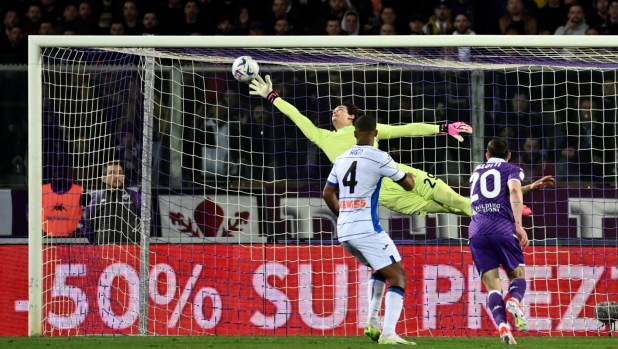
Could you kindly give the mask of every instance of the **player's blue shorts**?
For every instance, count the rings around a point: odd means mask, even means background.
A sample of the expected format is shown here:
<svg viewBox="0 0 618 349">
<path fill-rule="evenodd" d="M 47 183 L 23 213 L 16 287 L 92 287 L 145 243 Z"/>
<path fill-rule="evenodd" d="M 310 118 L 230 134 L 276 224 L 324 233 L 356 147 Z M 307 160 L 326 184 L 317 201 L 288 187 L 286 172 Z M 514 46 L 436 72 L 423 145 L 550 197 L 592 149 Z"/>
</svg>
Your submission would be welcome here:
<svg viewBox="0 0 618 349">
<path fill-rule="evenodd" d="M 480 275 L 490 270 L 495 269 L 502 265 L 507 272 L 511 272 L 518 267 L 525 265 L 523 252 L 518 239 L 515 235 L 499 235 L 479 235 L 475 236 L 470 240 L 469 244 L 475 265 Z"/>
</svg>

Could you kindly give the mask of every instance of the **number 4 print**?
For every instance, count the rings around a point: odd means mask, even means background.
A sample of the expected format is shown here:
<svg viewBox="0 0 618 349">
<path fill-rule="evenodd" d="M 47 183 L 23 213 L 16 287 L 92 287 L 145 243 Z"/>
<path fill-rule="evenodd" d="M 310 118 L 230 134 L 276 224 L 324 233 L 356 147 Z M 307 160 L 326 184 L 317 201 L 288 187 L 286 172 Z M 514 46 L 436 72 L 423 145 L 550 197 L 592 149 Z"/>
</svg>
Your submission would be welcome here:
<svg viewBox="0 0 618 349">
<path fill-rule="evenodd" d="M 350 194 L 354 193 L 354 188 L 357 184 L 356 177 L 356 173 L 357 161 L 353 161 L 353 162 L 348 170 L 344 176 L 343 180 L 342 181 L 343 185 L 350 188 Z"/>
</svg>

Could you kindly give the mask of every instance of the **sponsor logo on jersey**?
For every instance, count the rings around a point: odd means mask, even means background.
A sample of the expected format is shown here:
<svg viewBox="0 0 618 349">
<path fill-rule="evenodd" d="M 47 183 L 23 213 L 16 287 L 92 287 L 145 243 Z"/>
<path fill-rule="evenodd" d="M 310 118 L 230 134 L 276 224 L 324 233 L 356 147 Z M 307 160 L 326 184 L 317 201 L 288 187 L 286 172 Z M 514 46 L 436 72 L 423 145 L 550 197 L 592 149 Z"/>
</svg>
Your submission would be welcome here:
<svg viewBox="0 0 618 349">
<path fill-rule="evenodd" d="M 52 209 L 54 211 L 67 211 L 67 210 L 62 203 L 58 203 L 54 205 Z"/>
<path fill-rule="evenodd" d="M 340 200 L 340 209 L 361 209 L 366 207 L 367 203 L 365 199 L 350 199 L 348 200 Z"/>
</svg>

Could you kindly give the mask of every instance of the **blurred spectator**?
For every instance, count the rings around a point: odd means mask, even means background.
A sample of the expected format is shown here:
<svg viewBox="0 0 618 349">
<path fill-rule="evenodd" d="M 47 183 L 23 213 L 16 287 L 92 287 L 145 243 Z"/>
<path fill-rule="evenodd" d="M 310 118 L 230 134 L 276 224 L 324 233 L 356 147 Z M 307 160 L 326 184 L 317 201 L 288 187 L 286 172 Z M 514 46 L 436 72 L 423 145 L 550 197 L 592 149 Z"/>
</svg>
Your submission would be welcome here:
<svg viewBox="0 0 618 349">
<path fill-rule="evenodd" d="M 226 16 L 222 16 L 219 20 L 217 28 L 217 31 L 216 35 L 232 35 L 233 33 L 234 27 L 230 19 Z"/>
<path fill-rule="evenodd" d="M 135 1 L 129 0 L 131 1 L 125 1 L 123 8 L 123 17 L 126 35 L 141 35 L 144 31 L 143 27 L 138 18 L 139 12 L 137 5 Z"/>
<path fill-rule="evenodd" d="M 205 20 L 215 20 L 218 18 L 225 17 L 230 19 L 234 18 L 235 13 L 236 13 L 239 1 L 237 0 L 210 0 L 204 1 L 202 0 L 201 3 L 202 6 L 201 10 L 206 10 L 213 13 L 211 17 L 207 12 L 203 14 L 210 17 Z M 207 6 L 207 8 L 202 7 Z"/>
<path fill-rule="evenodd" d="M 293 31 L 300 34 L 305 34 L 305 26 L 302 17 L 299 12 L 300 9 L 293 5 L 292 0 L 272 0 L 272 6 L 263 15 L 264 22 L 270 33 L 274 33 L 274 27 L 278 19 L 286 18 Z"/>
<path fill-rule="evenodd" d="M 42 9 L 44 14 L 42 14 L 43 18 L 49 19 L 53 22 L 56 23 L 60 22 L 63 16 L 63 9 L 58 5 L 56 0 L 41 0 Z"/>
<path fill-rule="evenodd" d="M 327 22 L 331 21 L 333 18 L 337 18 L 339 25 L 338 25 L 341 29 L 341 21 L 347 9 L 347 5 L 345 0 L 328 0 L 328 6 L 324 7 L 322 11 L 321 10 L 321 15 L 316 18 L 314 22 L 313 35 L 321 35 L 326 34 L 325 29 L 327 26 Z"/>
<path fill-rule="evenodd" d="M 341 23 L 342 29 L 349 35 L 359 35 L 361 25 L 359 16 L 357 12 L 353 10 L 349 10 L 345 12 L 345 13 Z"/>
<path fill-rule="evenodd" d="M 105 189 L 101 192 L 96 194 L 89 204 L 86 211 L 86 232 L 92 235 L 97 244 L 139 243 L 140 231 L 141 197 L 139 193 L 125 188 L 125 178 L 123 168 L 121 162 L 112 162 L 104 166 L 104 174 L 101 181 L 105 184 Z"/>
<path fill-rule="evenodd" d="M 290 25 L 287 19 L 286 18 L 282 18 L 277 20 L 274 27 L 275 35 L 282 36 L 286 35 L 290 35 L 292 34 Z"/>
<path fill-rule="evenodd" d="M 109 30 L 109 34 L 112 35 L 125 35 L 125 29 L 123 23 L 117 22 L 116 23 L 112 23 Z"/>
<path fill-rule="evenodd" d="M 396 33 L 403 30 L 398 26 L 397 16 L 398 17 L 394 7 L 390 6 L 383 6 L 382 10 L 380 14 L 380 19 L 379 23 L 370 29 L 366 34 L 375 35 L 379 34 L 382 35 L 396 35 Z M 389 25 L 385 27 L 382 26 L 385 24 Z M 385 33 L 392 33 L 390 34 L 382 34 Z"/>
<path fill-rule="evenodd" d="M 562 25 L 567 18 L 568 8 L 559 0 L 548 0 L 547 5 L 539 9 L 538 16 L 537 14 L 539 33 L 543 30 L 547 30 L 553 35 L 558 27 Z"/>
<path fill-rule="evenodd" d="M 455 18 L 455 22 L 454 24 L 455 30 L 452 35 L 475 35 L 476 33 L 469 28 L 471 24 L 467 15 L 465 14 L 460 14 Z M 458 50 L 458 61 L 466 62 L 471 60 L 471 47 L 460 47 L 456 50 Z"/>
<path fill-rule="evenodd" d="M 79 15 L 75 23 L 74 28 L 78 35 L 93 35 L 97 34 L 97 26 L 94 19 L 92 15 L 92 7 L 90 3 L 83 0 L 79 5 L 78 11 Z"/>
<path fill-rule="evenodd" d="M 158 35 L 160 34 L 159 29 L 159 23 L 158 18 L 156 13 L 152 12 L 147 12 L 143 17 L 142 22 L 143 26 L 143 30 L 142 35 Z"/>
<path fill-rule="evenodd" d="M 608 123 L 614 123 L 618 122 L 616 113 L 618 112 L 616 108 L 618 105 L 617 101 L 618 97 L 616 93 L 616 83 L 613 77 L 606 77 L 603 82 L 603 102 L 602 106 L 605 113 L 604 117 L 604 121 Z"/>
<path fill-rule="evenodd" d="M 499 25 L 502 34 L 507 34 L 506 30 L 508 26 L 514 27 L 519 35 L 537 35 L 537 24 L 536 19 L 527 13 L 525 11 L 523 0 L 508 0 L 507 7 L 508 14 L 500 18 Z"/>
<path fill-rule="evenodd" d="M 135 127 L 132 123 L 123 124 L 121 131 L 117 136 L 116 155 L 115 157 L 123 166 L 125 177 L 128 181 L 129 185 L 134 186 L 138 185 L 141 175 L 141 157 L 142 149 L 136 137 L 137 136 Z"/>
<path fill-rule="evenodd" d="M 618 0 L 611 0 L 609 4 L 608 17 L 606 21 L 600 26 L 599 30 L 602 35 L 618 35 Z"/>
<path fill-rule="evenodd" d="M 425 25 L 423 29 L 424 34 L 429 35 L 450 35 L 454 31 L 450 15 L 450 9 L 447 0 L 440 0 L 437 4 L 434 9 L 434 15 L 430 17 L 428 22 Z"/>
<path fill-rule="evenodd" d="M 250 10 L 246 7 L 241 7 L 236 19 L 235 26 L 235 35 L 249 35 L 250 27 Z"/>
<path fill-rule="evenodd" d="M 232 128 L 229 122 L 230 116 L 229 117 L 230 108 L 222 104 L 218 105 L 208 106 L 206 109 L 206 116 L 198 123 L 198 129 L 202 131 L 196 135 L 196 144 L 202 145 L 197 154 L 202 161 L 201 166 L 196 164 L 195 169 L 201 168 L 201 174 L 204 179 L 213 179 L 220 176 L 236 175 L 238 170 L 234 164 L 239 163 L 233 159 L 230 150 L 230 139 L 238 139 L 238 135 L 234 133 L 239 131 L 236 127 Z M 204 110 L 198 110 L 197 115 L 203 115 Z"/>
<path fill-rule="evenodd" d="M 55 31 L 53 25 L 51 21 L 43 20 L 41 23 L 39 30 L 39 35 L 54 35 Z"/>
<path fill-rule="evenodd" d="M 4 31 L 5 35 L 0 39 L 3 43 L 2 46 L 6 46 L 10 45 L 9 39 L 10 33 L 12 28 L 21 26 L 20 25 L 20 23 L 19 18 L 17 12 L 13 11 L 7 11 L 4 18 Z"/>
<path fill-rule="evenodd" d="M 98 28 L 98 31 L 103 34 L 108 34 L 110 30 L 112 24 L 120 20 L 122 13 L 123 8 L 119 0 L 100 0 L 95 7 L 95 13 L 97 14 L 94 18 Z"/>
<path fill-rule="evenodd" d="M 10 29 L 8 35 L 9 45 L 0 52 L 0 64 L 26 64 L 28 59 L 27 56 L 27 45 L 25 41 L 25 35 L 23 29 L 20 27 L 14 27 Z"/>
<path fill-rule="evenodd" d="M 205 28 L 201 21 L 199 17 L 200 9 L 196 1 L 189 1 L 185 4 L 184 11 L 184 20 L 180 23 L 181 27 L 181 35 L 200 35 L 204 34 Z"/>
<path fill-rule="evenodd" d="M 470 29 L 471 24 L 469 19 L 467 15 L 465 14 L 459 14 L 455 19 L 454 26 L 455 30 L 452 35 L 475 35 L 476 33 Z"/>
<path fill-rule="evenodd" d="M 471 5 L 469 0 L 451 0 L 450 5 L 450 11 L 451 18 L 456 18 L 458 15 L 463 14 L 467 16 L 468 20 L 471 20 L 471 16 L 473 13 L 473 11 L 471 11 Z"/>
<path fill-rule="evenodd" d="M 556 30 L 555 35 L 584 35 L 588 26 L 585 19 L 585 13 L 583 7 L 580 5 L 572 5 L 569 10 L 568 16 L 568 20 L 565 25 L 561 26 Z"/>
<path fill-rule="evenodd" d="M 341 20 L 341 19 L 335 16 L 331 16 L 328 20 L 326 24 L 325 31 L 327 35 L 342 35 Z"/>
<path fill-rule="evenodd" d="M 250 23 L 249 30 L 249 35 L 256 36 L 265 35 L 264 27 L 262 22 L 260 21 L 253 21 Z"/>
<path fill-rule="evenodd" d="M 410 18 L 408 23 L 410 30 L 410 34 L 413 35 L 424 35 L 423 28 L 425 24 L 425 23 L 422 16 L 421 15 L 417 13 L 413 13 Z"/>
<path fill-rule="evenodd" d="M 240 174 L 242 178 L 247 179 L 271 181 L 275 179 L 274 173 L 277 166 L 274 156 L 275 152 L 274 143 L 275 136 L 273 130 L 273 124 L 271 116 L 265 112 L 263 106 L 259 105 L 254 108 L 249 117 L 246 117 L 241 120 L 240 147 L 242 151 L 239 162 L 241 166 Z"/>
<path fill-rule="evenodd" d="M 566 141 L 559 144 L 560 153 L 557 168 L 557 176 L 565 176 L 577 180 L 574 176 L 579 176 L 579 180 L 586 182 L 593 182 L 614 181 L 611 178 L 614 173 L 615 153 L 615 124 L 602 122 L 603 116 L 597 101 L 588 97 L 581 97 L 579 104 L 579 108 L 568 124 Z"/>
<path fill-rule="evenodd" d="M 508 25 L 505 30 L 504 35 L 518 35 L 520 34 L 517 28 L 513 25 Z"/>
<path fill-rule="evenodd" d="M 535 138 L 541 138 L 545 136 L 543 129 L 544 128 L 542 115 L 532 110 L 530 100 L 530 96 L 527 91 L 520 90 L 510 93 L 511 99 L 506 113 L 500 113 L 495 115 L 493 126 L 495 131 L 499 132 L 495 136 L 513 138 L 517 140 L 513 144 L 508 143 L 515 157 L 519 150 L 519 141 L 528 137 Z M 504 131 L 507 127 L 508 131 Z"/>
<path fill-rule="evenodd" d="M 522 140 L 521 151 L 517 159 L 517 164 L 523 171 L 525 176 L 524 181 L 529 182 L 533 182 L 547 175 L 555 175 L 555 167 L 542 148 L 542 143 L 541 139 L 528 137 Z"/>
<path fill-rule="evenodd" d="M 597 29 L 593 27 L 586 28 L 585 35 L 600 35 L 598 30 Z"/>
<path fill-rule="evenodd" d="M 379 35 L 397 35 L 397 33 L 395 27 L 391 24 L 390 24 L 385 23 L 380 26 L 380 30 Z"/>
<path fill-rule="evenodd" d="M 27 20 L 23 27 L 26 36 L 31 35 L 38 34 L 40 27 L 42 16 L 42 10 L 39 4 L 33 4 L 29 6 L 29 7 L 26 13 Z"/>
<path fill-rule="evenodd" d="M 72 5 L 68 5 L 65 9 L 63 15 L 63 19 L 55 27 L 58 34 L 62 34 L 68 30 L 75 30 L 75 25 L 79 14 L 76 6 Z"/>
<path fill-rule="evenodd" d="M 182 29 L 180 24 L 185 21 L 185 14 L 183 5 L 181 0 L 168 0 L 160 9 L 158 13 L 162 34 L 169 35 L 179 35 L 183 34 Z"/>
<path fill-rule="evenodd" d="M 609 0 L 593 0 L 593 6 L 594 10 L 586 16 L 587 20 L 586 21 L 590 28 L 597 28 L 601 26 L 606 21 L 608 17 L 609 5 Z"/>
<path fill-rule="evenodd" d="M 50 182 L 43 185 L 42 193 L 43 197 L 43 230 L 46 236 L 55 237 L 72 237 L 74 233 L 78 232 L 81 226 L 85 201 L 83 193 L 83 188 L 79 185 L 73 182 L 72 169 L 68 164 L 57 164 L 52 171 L 52 178 Z"/>
</svg>

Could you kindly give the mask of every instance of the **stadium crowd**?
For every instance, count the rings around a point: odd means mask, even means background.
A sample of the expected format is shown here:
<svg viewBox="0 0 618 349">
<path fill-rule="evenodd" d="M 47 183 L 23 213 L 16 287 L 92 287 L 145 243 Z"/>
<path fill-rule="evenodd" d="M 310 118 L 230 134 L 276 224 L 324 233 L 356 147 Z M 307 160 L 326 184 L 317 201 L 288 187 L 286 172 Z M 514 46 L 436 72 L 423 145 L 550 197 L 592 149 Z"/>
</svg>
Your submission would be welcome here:
<svg viewBox="0 0 618 349">
<path fill-rule="evenodd" d="M 0 4 L 5 35 L 0 36 L 0 64 L 24 64 L 27 60 L 26 35 L 422 35 L 467 35 L 478 34 L 533 35 L 618 35 L 618 0 L 579 1 L 575 0 L 417 0 L 201 0 L 195 1 L 99 0 L 83 1 L 61 0 L 15 1 Z M 615 127 L 616 91 L 614 74 L 590 77 L 602 87 L 587 94 L 596 98 L 571 98 L 582 92 L 564 91 L 570 97 L 550 104 L 542 88 L 525 90 L 499 87 L 500 91 L 486 89 L 484 137 L 503 136 L 508 138 L 520 164 L 530 179 L 546 174 L 557 174 L 559 180 L 570 177 L 573 182 L 615 183 Z M 261 180 L 286 179 L 323 179 L 329 168 L 329 161 L 283 116 L 241 97 L 232 89 L 218 89 L 217 107 L 203 91 L 207 77 L 195 75 L 193 89 L 184 94 L 196 96 L 184 105 L 183 152 L 186 158 L 183 179 L 190 181 L 232 176 Z M 380 123 L 418 122 L 435 123 L 458 120 L 471 123 L 470 79 L 464 74 L 428 74 L 421 76 L 399 76 L 403 80 L 427 82 L 445 90 L 432 92 L 441 98 L 418 97 L 392 102 L 388 97 L 393 91 L 375 91 L 378 102 L 361 99 L 360 108 L 370 110 L 391 110 L 388 114 L 377 113 Z M 128 183 L 137 185 L 140 176 L 141 134 L 139 117 L 142 113 L 139 79 L 128 79 L 116 84 L 101 82 L 101 89 L 81 84 L 80 93 L 99 95 L 110 115 L 104 116 L 111 130 L 109 147 L 115 149 L 114 158 L 123 162 Z M 424 139 L 404 139 L 384 142 L 380 146 L 400 162 L 414 165 L 439 175 L 454 173 L 464 176 L 470 172 L 470 140 L 459 147 L 452 143 L 446 152 L 447 140 L 444 136 Z M 329 82 L 316 87 L 306 86 L 292 77 L 293 84 L 279 80 L 275 87 L 282 96 L 308 96 L 289 100 L 302 110 L 313 111 L 306 115 L 320 127 L 330 128 L 330 110 L 344 101 L 331 96 L 350 95 L 352 77 L 331 74 L 320 78 Z M 3 126 L 0 135 L 3 148 L 0 170 L 3 174 L 23 174 L 27 161 L 26 93 L 8 82 L 0 87 L 6 100 L 21 101 L 18 106 L 3 108 Z M 51 153 L 93 154 L 93 148 L 101 147 L 98 130 L 89 135 L 74 132 L 75 123 L 62 125 L 54 120 L 52 107 L 46 106 L 46 115 L 49 119 L 48 135 L 64 132 L 62 143 L 50 143 L 46 149 Z M 167 186 L 170 130 L 169 108 L 159 104 L 154 139 L 156 177 L 152 180 Z M 80 167 L 76 180 L 92 178 L 94 174 L 84 170 L 87 166 Z M 69 162 L 104 164 L 85 155 Z M 275 144 L 285 134 L 286 150 L 277 152 Z M 394 94 L 417 95 L 411 91 L 399 91 Z M 541 79 L 529 85 L 542 86 L 545 80 Z M 125 95 L 110 92 L 121 87 Z M 453 163 L 463 163 L 462 167 L 452 169 Z M 457 176 L 448 180 L 457 181 L 466 180 Z M 58 163 L 49 157 L 45 163 Z M 225 162 L 207 160 L 228 158 Z"/>
<path fill-rule="evenodd" d="M 618 35 L 618 0 L 481 0 L 477 1 L 463 0 L 259 0 L 164 0 L 160 1 L 138 0 L 42 0 L 20 1 L 4 1 L 0 7 L 5 35 L 0 38 L 1 63 L 26 63 L 25 38 L 29 35 L 265 35 L 463 35 L 471 34 L 562 35 Z"/>
</svg>

